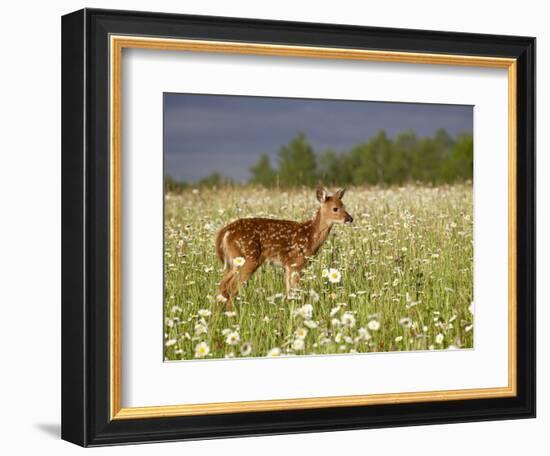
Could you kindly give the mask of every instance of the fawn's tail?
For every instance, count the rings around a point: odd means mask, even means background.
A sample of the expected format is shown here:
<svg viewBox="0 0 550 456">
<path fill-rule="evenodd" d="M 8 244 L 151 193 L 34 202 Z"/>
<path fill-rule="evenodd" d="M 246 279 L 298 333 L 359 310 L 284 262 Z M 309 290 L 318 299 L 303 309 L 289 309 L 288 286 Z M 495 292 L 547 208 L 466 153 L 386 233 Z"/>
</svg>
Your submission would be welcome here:
<svg viewBox="0 0 550 456">
<path fill-rule="evenodd" d="M 217 237 L 216 238 L 216 253 L 221 262 L 225 265 L 226 265 L 226 256 L 224 242 L 225 244 L 225 237 L 226 233 L 227 233 L 225 228 L 222 228 L 218 233 Z"/>
</svg>

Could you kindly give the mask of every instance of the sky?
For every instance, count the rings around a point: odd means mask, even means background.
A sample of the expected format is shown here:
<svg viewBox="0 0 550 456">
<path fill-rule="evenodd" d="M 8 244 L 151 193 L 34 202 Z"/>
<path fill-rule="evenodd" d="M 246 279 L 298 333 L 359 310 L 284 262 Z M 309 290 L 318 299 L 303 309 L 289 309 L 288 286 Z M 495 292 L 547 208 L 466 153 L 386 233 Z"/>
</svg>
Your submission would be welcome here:
<svg viewBox="0 0 550 456">
<path fill-rule="evenodd" d="M 270 156 L 272 165 L 276 167 L 278 150 L 300 132 L 304 133 L 318 154 L 330 148 L 336 152 L 348 151 L 353 146 L 366 141 L 382 129 L 392 138 L 406 130 L 414 130 L 418 136 L 431 136 L 438 128 L 444 128 L 452 136 L 465 132 L 473 132 L 473 106 L 432 104 L 286 98 L 166 93 L 164 97 L 164 172 L 179 181 L 194 182 L 216 171 L 237 181 L 246 181 L 250 176 L 249 169 L 264 152 Z"/>
</svg>

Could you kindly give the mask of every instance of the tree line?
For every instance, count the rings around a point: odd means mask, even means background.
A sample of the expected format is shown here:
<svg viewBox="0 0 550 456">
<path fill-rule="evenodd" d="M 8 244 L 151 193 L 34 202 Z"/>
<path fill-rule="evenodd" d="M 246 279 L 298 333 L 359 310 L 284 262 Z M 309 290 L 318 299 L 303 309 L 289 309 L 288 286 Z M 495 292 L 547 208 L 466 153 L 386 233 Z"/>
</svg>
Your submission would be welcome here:
<svg viewBox="0 0 550 456">
<path fill-rule="evenodd" d="M 452 138 L 444 129 L 438 129 L 432 137 L 418 137 L 414 131 L 406 131 L 391 139 L 383 129 L 367 141 L 356 145 L 345 151 L 326 150 L 318 154 L 304 134 L 300 133 L 279 149 L 275 166 L 271 162 L 269 155 L 264 153 L 250 169 L 249 183 L 269 187 L 313 186 L 319 183 L 329 186 L 344 185 L 401 185 L 411 182 L 432 184 L 453 183 L 459 181 L 471 180 L 473 176 L 473 138 L 471 133 L 464 133 Z M 198 181 L 195 185 L 212 187 L 234 184 L 231 180 L 216 172 Z M 166 182 L 168 190 L 187 185 L 181 182 L 176 182 L 168 176 Z"/>
</svg>

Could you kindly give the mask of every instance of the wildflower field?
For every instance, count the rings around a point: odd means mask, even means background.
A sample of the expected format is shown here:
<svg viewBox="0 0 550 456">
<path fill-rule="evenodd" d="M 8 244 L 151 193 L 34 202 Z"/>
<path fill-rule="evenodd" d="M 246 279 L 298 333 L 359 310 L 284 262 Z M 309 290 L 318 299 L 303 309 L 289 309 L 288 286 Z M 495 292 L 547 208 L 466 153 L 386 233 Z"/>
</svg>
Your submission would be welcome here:
<svg viewBox="0 0 550 456">
<path fill-rule="evenodd" d="M 217 231 L 232 220 L 245 217 L 266 217 L 301 221 L 311 218 L 319 204 L 312 189 L 286 191 L 249 186 L 238 186 L 215 189 L 200 188 L 165 194 L 165 255 L 164 344 L 165 360 L 182 360 L 204 358 L 253 357 L 473 348 L 473 209 L 471 183 L 437 187 L 409 186 L 400 188 L 350 187 L 343 200 L 354 221 L 353 225 L 335 226 L 326 242 L 304 271 L 300 289 L 290 299 L 286 296 L 283 269 L 264 264 L 241 289 L 232 312 L 226 312 L 222 304 L 216 302 L 217 288 L 224 268 L 215 254 L 214 243 Z"/>
</svg>

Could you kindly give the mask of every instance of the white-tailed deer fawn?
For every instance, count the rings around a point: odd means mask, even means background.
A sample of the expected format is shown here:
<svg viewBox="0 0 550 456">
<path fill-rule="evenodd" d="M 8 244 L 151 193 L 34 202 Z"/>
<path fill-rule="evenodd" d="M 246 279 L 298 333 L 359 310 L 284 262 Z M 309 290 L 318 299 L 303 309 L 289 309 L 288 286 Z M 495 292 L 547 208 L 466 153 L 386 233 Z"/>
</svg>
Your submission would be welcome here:
<svg viewBox="0 0 550 456">
<path fill-rule="evenodd" d="M 287 293 L 290 293 L 292 288 L 298 288 L 301 272 L 310 257 L 315 255 L 327 238 L 334 224 L 352 223 L 353 217 L 346 211 L 342 199 L 346 189 L 340 189 L 330 196 L 325 188 L 318 188 L 316 194 L 320 206 L 314 215 L 313 219 L 302 222 L 261 218 L 238 219 L 222 228 L 216 237 L 216 251 L 225 268 L 224 276 L 219 286 L 218 300 L 224 302 L 227 310 L 232 309 L 233 298 L 237 295 L 240 285 L 247 281 L 256 270 L 266 261 L 284 267 Z"/>
</svg>

